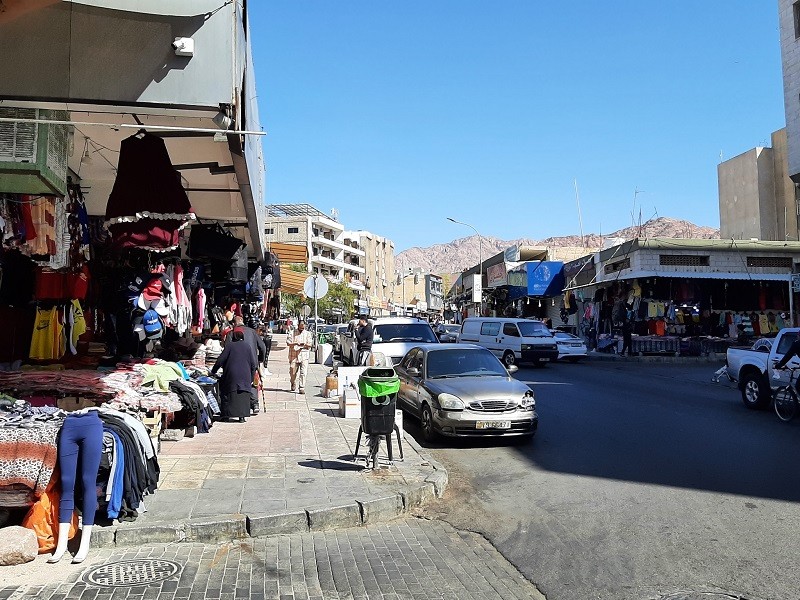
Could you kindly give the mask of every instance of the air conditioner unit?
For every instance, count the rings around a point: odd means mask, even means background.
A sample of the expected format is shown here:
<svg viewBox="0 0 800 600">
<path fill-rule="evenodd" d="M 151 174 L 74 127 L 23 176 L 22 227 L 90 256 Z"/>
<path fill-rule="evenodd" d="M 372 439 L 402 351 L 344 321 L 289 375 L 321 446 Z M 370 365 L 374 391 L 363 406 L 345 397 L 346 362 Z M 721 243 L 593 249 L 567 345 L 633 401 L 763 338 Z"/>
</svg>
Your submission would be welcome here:
<svg viewBox="0 0 800 600">
<path fill-rule="evenodd" d="M 68 140 L 68 126 L 61 124 L 42 124 L 22 122 L 0 122 L 0 192 L 10 193 L 66 195 Z M 8 107 L 0 107 L 0 117 L 15 119 L 42 119 L 67 120 L 68 116 L 65 111 Z"/>
</svg>

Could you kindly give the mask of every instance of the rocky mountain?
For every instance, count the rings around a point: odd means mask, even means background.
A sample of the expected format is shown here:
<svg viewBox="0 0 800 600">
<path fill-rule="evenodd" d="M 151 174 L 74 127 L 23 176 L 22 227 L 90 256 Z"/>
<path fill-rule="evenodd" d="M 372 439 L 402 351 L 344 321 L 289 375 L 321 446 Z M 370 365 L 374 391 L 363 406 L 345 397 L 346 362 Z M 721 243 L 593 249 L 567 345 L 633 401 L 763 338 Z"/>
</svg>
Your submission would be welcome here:
<svg viewBox="0 0 800 600">
<path fill-rule="evenodd" d="M 494 255 L 515 244 L 529 246 L 578 247 L 585 246 L 590 249 L 597 249 L 603 246 L 603 239 L 616 238 L 633 239 L 637 237 L 653 237 L 715 239 L 719 239 L 719 230 L 710 227 L 698 226 L 688 221 L 659 216 L 639 226 L 625 228 L 603 236 L 593 233 L 585 235 L 583 244 L 580 235 L 552 237 L 541 240 L 526 238 L 511 240 L 502 240 L 494 237 L 482 236 L 482 254 L 484 259 Z M 426 248 L 414 247 L 399 253 L 395 257 L 397 269 L 416 268 L 435 273 L 458 273 L 465 269 L 478 263 L 481 250 L 478 236 L 474 235 L 443 244 L 437 244 Z"/>
</svg>

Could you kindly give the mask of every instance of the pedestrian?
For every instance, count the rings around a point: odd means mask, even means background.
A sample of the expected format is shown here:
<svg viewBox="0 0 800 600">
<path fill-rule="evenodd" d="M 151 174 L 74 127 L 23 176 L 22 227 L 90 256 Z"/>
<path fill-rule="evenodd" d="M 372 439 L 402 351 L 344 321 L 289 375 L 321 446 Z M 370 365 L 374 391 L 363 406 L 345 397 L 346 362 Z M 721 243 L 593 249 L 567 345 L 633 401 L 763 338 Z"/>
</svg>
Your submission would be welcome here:
<svg viewBox="0 0 800 600">
<path fill-rule="evenodd" d="M 211 373 L 215 374 L 221 367 L 223 371 L 220 384 L 220 393 L 222 397 L 222 416 L 226 419 L 237 418 L 241 422 L 245 422 L 245 417 L 250 416 L 252 383 L 257 369 L 257 364 L 251 348 L 245 340 L 244 329 L 236 327 L 232 333 L 231 342 L 225 345 L 224 349 L 212 368 Z"/>
<path fill-rule="evenodd" d="M 305 388 L 306 376 L 309 359 L 309 353 L 312 346 L 313 340 L 310 332 L 305 329 L 305 322 L 301 320 L 297 323 L 297 328 L 290 333 L 287 339 L 287 343 L 289 351 L 290 373 L 290 383 L 292 392 L 297 392 L 299 383 L 299 393 L 305 393 Z"/>
<path fill-rule="evenodd" d="M 623 339 L 623 346 L 621 351 L 620 356 L 630 356 L 632 340 L 632 324 L 630 320 L 626 319 L 623 323 L 622 327 Z"/>
<path fill-rule="evenodd" d="M 369 322 L 367 315 L 360 315 L 358 325 L 355 332 L 355 337 L 357 341 L 358 359 L 357 361 L 358 365 L 366 365 L 370 355 L 373 341 L 373 327 Z"/>
<path fill-rule="evenodd" d="M 252 328 L 245 326 L 243 316 L 234 316 L 234 328 L 243 330 L 244 340 L 251 349 L 253 353 L 256 366 L 261 365 L 266 354 L 266 348 L 263 340 L 259 334 Z M 251 396 L 251 409 L 253 414 L 257 414 L 260 412 L 258 398 L 258 385 L 253 385 Z M 232 341 L 232 332 L 226 336 L 224 341 L 226 345 Z M 258 367 L 259 379 L 258 384 L 263 383 L 263 377 L 261 377 L 261 369 Z"/>
<path fill-rule="evenodd" d="M 263 361 L 264 373 L 265 376 L 271 376 L 272 374 L 268 368 L 268 363 L 269 355 L 271 351 L 273 339 L 272 336 L 272 329 L 273 328 L 269 327 L 260 331 L 261 335 L 265 348 L 265 352 Z"/>
</svg>

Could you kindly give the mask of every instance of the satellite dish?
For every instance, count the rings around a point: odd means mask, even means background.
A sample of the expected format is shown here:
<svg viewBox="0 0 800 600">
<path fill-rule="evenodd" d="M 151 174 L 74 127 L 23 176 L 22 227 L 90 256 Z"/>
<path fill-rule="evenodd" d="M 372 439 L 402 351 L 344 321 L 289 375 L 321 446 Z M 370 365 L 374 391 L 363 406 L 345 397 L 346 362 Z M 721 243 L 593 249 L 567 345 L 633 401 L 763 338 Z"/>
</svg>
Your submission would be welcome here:
<svg viewBox="0 0 800 600">
<path fill-rule="evenodd" d="M 308 298 L 319 299 L 324 298 L 328 291 L 328 281 L 321 275 L 318 274 L 310 276 L 305 280 L 303 288 L 305 294 Z"/>
</svg>

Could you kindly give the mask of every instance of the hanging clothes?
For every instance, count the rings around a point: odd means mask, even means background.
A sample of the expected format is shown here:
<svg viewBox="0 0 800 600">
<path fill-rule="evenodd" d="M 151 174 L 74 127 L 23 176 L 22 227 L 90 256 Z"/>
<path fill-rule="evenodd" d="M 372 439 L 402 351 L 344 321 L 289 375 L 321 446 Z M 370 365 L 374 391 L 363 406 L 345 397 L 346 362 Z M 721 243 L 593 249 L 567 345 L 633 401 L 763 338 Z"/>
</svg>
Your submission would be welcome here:
<svg viewBox="0 0 800 600">
<path fill-rule="evenodd" d="M 191 204 L 181 184 L 180 177 L 173 167 L 163 139 L 145 132 L 140 132 L 122 141 L 115 182 L 107 204 L 106 217 L 115 249 L 138 248 L 159 252 L 178 248 L 178 232 L 195 218 Z"/>
</svg>

